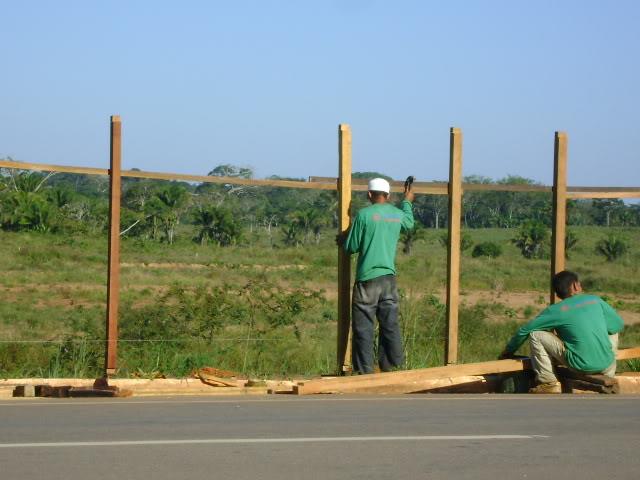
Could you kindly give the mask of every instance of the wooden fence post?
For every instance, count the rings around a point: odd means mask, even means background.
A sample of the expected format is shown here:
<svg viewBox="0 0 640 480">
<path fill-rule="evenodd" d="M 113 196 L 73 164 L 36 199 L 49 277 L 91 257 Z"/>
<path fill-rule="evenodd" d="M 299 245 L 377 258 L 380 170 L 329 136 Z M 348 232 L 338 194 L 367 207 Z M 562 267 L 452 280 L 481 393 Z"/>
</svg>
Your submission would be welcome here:
<svg viewBox="0 0 640 480">
<path fill-rule="evenodd" d="M 351 263 L 350 256 L 342 247 L 338 247 L 338 316 L 337 349 L 338 374 L 342 374 L 351 370 L 351 331 L 350 324 L 351 302 Z M 339 233 L 344 234 L 348 231 L 350 224 L 350 212 L 352 185 L 351 179 L 352 169 L 351 142 L 351 131 L 349 125 L 339 124 L 339 166 L 338 187 Z"/>
<path fill-rule="evenodd" d="M 119 296 L 120 250 L 120 210 L 121 188 L 121 121 L 119 116 L 113 115 L 110 121 L 110 168 L 109 172 L 110 180 L 109 222 L 108 260 L 107 301 L 106 336 L 105 369 L 105 375 L 115 374 L 117 363 L 118 319 Z"/>
<path fill-rule="evenodd" d="M 459 300 L 460 252 L 461 217 L 462 207 L 462 131 L 458 128 L 450 128 L 450 165 L 448 189 L 449 200 L 448 209 L 448 234 L 446 308 L 447 331 L 445 361 L 447 365 L 458 363 L 458 324 Z"/>
<path fill-rule="evenodd" d="M 552 244 L 551 267 L 551 280 L 556 273 L 565 270 L 565 247 L 567 212 L 567 136 L 566 132 L 555 132 L 554 149 L 553 204 Z M 550 286 L 550 302 L 554 304 L 557 300 L 552 284 Z"/>
</svg>

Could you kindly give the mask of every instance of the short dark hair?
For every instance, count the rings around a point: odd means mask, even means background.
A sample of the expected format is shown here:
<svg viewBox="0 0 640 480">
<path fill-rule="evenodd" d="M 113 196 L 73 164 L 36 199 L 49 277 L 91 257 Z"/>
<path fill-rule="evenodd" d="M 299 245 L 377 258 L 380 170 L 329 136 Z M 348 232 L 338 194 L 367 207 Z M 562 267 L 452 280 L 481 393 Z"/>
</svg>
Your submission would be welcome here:
<svg viewBox="0 0 640 480">
<path fill-rule="evenodd" d="M 388 198 L 389 194 L 387 192 L 370 190 L 371 195 L 372 199 L 376 200 L 377 199 L 381 197 Z"/>
<path fill-rule="evenodd" d="M 558 297 L 562 299 L 568 298 L 570 295 L 570 289 L 573 284 L 579 281 L 578 275 L 571 271 L 566 270 L 558 273 L 554 275 L 552 282 L 554 290 Z"/>
</svg>

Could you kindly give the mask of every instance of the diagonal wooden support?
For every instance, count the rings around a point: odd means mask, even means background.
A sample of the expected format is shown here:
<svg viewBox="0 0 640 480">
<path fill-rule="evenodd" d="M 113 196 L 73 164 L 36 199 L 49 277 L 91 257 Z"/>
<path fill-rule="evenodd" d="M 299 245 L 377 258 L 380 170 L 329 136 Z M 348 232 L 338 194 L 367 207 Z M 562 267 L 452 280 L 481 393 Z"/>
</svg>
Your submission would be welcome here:
<svg viewBox="0 0 640 480">
<path fill-rule="evenodd" d="M 303 382 L 294 387 L 294 393 L 301 395 L 320 393 L 351 393 L 371 391 L 378 387 L 385 387 L 390 388 L 401 384 L 418 383 L 428 380 L 489 374 L 490 373 L 505 373 L 522 371 L 530 368 L 528 359 L 509 359 L 504 360 L 456 365 L 451 365 L 440 367 L 401 371 L 346 377 L 339 377 L 327 379 L 312 380 L 308 382 Z"/>
<path fill-rule="evenodd" d="M 514 359 L 500 360 L 421 369 L 345 377 L 338 377 L 312 380 L 299 383 L 293 387 L 293 393 L 300 395 L 323 393 L 407 393 L 421 391 L 433 386 L 432 380 L 460 379 L 460 377 L 485 376 L 493 374 L 511 373 L 531 370 L 529 358 Z M 622 360 L 640 357 L 640 347 L 618 350 L 616 358 Z"/>
</svg>

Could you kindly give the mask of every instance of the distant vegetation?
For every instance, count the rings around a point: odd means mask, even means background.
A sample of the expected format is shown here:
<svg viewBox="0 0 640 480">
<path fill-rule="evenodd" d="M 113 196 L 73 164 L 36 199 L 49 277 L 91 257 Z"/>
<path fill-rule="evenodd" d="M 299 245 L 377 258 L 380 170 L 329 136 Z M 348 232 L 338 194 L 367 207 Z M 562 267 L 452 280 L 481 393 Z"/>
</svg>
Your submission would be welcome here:
<svg viewBox="0 0 640 480">
<path fill-rule="evenodd" d="M 485 257 L 496 258 L 502 255 L 502 247 L 494 242 L 482 242 L 475 246 L 472 252 L 472 257 L 476 258 L 481 257 Z"/>
<path fill-rule="evenodd" d="M 337 225 L 336 192 L 210 184 L 196 184 L 128 178 L 123 178 L 121 230 L 123 236 L 140 238 L 172 244 L 176 238 L 178 224 L 188 224 L 197 227 L 192 240 L 204 244 L 232 245 L 241 242 L 250 243 L 252 232 L 262 228 L 271 233 L 273 227 L 281 226 L 281 237 L 273 242 L 293 246 L 318 243 L 320 236 L 327 230 L 334 231 Z M 0 169 L 0 228 L 9 231 L 29 230 L 43 232 L 102 234 L 107 226 L 108 200 L 108 179 L 104 177 L 58 173 L 54 174 Z M 548 193 L 490 192 L 467 192 L 464 197 L 463 224 L 465 228 L 522 228 L 516 243 L 527 259 L 543 256 L 551 219 L 551 197 Z M 569 202 L 569 225 L 640 226 L 640 206 L 626 204 L 619 200 L 573 200 Z M 447 226 L 447 198 L 439 195 L 419 195 L 413 208 L 420 226 L 438 229 Z M 254 174 L 251 170 L 230 165 L 219 165 L 208 173 L 213 176 L 249 178 Z M 531 180 L 513 175 L 496 181 L 486 177 L 469 176 L 465 182 L 489 184 L 536 184 Z M 364 193 L 355 193 L 353 205 L 355 210 L 367 204 Z M 408 251 L 420 234 L 418 229 L 403 240 Z M 369 178 L 381 174 L 374 172 L 355 172 L 353 178 Z M 463 250 L 470 247 L 463 237 Z"/>
</svg>

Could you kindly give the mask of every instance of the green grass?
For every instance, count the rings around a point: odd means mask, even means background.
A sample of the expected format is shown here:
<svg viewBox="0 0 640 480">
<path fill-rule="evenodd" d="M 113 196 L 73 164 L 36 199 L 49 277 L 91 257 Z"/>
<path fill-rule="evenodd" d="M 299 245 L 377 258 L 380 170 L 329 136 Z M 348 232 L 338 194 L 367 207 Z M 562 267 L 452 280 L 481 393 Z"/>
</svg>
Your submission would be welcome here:
<svg viewBox="0 0 640 480">
<path fill-rule="evenodd" d="M 254 245 L 227 247 L 201 246 L 191 242 L 189 230 L 183 230 L 174 246 L 129 238 L 122 241 L 121 310 L 121 339 L 119 354 L 120 376 L 184 376 L 197 367 L 208 365 L 260 376 L 291 376 L 333 372 L 335 362 L 336 280 L 337 255 L 331 234 L 327 233 L 318 245 L 271 248 L 265 234 L 258 237 Z M 36 376 L 98 376 L 102 365 L 106 286 L 106 237 L 0 232 L 0 342 L 0 375 L 7 377 Z M 463 293 L 486 291 L 490 298 L 461 306 L 459 355 L 462 362 L 489 360 L 496 357 L 519 323 L 535 316 L 544 306 L 548 294 L 549 260 L 525 260 L 510 240 L 516 231 L 496 229 L 468 230 L 474 242 L 491 241 L 502 245 L 504 254 L 497 258 L 472 258 L 468 250 L 462 256 L 461 287 Z M 408 368 L 440 365 L 443 361 L 445 323 L 443 298 L 446 276 L 446 252 L 437 238 L 444 232 L 430 230 L 415 246 L 411 257 L 398 253 L 399 286 L 402 292 L 401 315 Z M 640 314 L 639 249 L 640 229 L 573 228 L 579 239 L 566 265 L 580 273 L 586 290 L 605 296 L 617 309 Z M 205 338 L 202 326 L 188 308 L 195 309 L 204 324 L 212 315 L 202 306 L 174 291 L 206 292 L 226 284 L 231 292 L 248 285 L 276 291 L 279 308 L 293 308 L 284 324 L 261 304 L 247 311 L 248 297 L 228 295 L 225 300 L 238 313 L 222 319 L 213 338 Z M 595 244 L 611 230 L 629 240 L 630 252 L 617 262 L 609 262 L 595 253 Z M 640 345 L 640 325 L 626 327 L 621 339 L 621 346 Z M 525 292 L 530 301 L 516 307 L 500 298 L 511 292 Z M 316 295 L 299 311 L 295 311 L 295 290 Z M 148 323 L 143 336 L 131 329 L 132 322 L 139 326 Z M 638 361 L 620 364 L 625 369 L 638 369 Z M 148 264 L 176 264 L 171 268 L 152 268 Z M 22 343 L 18 341 L 43 341 L 52 343 Z"/>
</svg>

